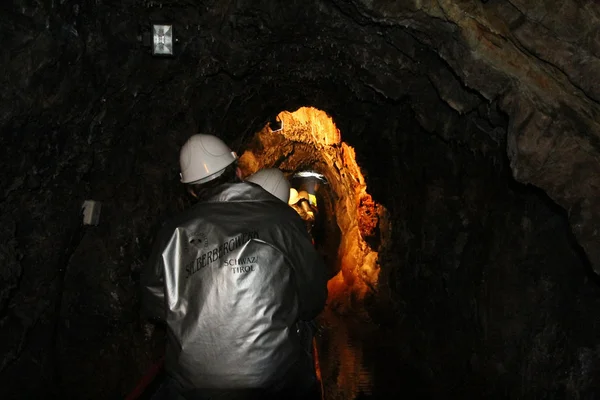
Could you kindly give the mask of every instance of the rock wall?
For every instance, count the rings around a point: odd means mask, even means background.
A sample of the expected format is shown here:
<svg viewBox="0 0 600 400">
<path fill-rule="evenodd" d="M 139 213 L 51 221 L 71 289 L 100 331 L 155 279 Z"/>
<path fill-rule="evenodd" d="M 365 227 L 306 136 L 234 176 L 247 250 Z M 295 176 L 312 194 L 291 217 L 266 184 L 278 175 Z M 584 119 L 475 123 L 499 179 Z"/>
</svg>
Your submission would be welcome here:
<svg viewBox="0 0 600 400">
<path fill-rule="evenodd" d="M 510 177 L 490 178 L 506 165 L 501 154 L 507 153 L 514 178 L 541 188 L 567 211 L 570 224 L 594 269 L 600 265 L 597 228 L 599 219 L 598 106 L 598 9 L 594 2 L 568 0 L 559 5 L 546 1 L 337 1 L 269 3 L 246 0 L 237 2 L 166 0 L 161 2 L 135 1 L 14 0 L 0 4 L 0 29 L 3 39 L 0 105 L 0 239 L 0 393 L 2 398 L 44 397 L 50 393 L 69 398 L 123 397 L 159 352 L 161 334 L 152 334 L 137 318 L 137 275 L 161 220 L 187 205 L 177 181 L 177 149 L 190 134 L 200 131 L 222 135 L 237 151 L 276 112 L 308 104 L 330 112 L 347 141 L 355 148 L 375 200 L 384 204 L 395 215 L 392 225 L 395 245 L 413 249 L 398 253 L 388 264 L 401 266 L 390 280 L 392 306 L 427 334 L 406 339 L 414 360 L 437 360 L 425 338 L 448 343 L 447 358 L 461 364 L 468 353 L 477 355 L 471 363 L 485 391 L 500 388 L 519 394 L 514 376 L 517 366 L 531 373 L 530 383 L 559 381 L 566 393 L 591 393 L 596 362 L 594 309 L 597 295 L 580 271 L 583 264 L 567 241 L 567 226 L 536 194 L 515 192 L 489 182 L 508 182 Z M 169 60 L 151 58 L 138 39 L 153 18 L 174 21 L 178 38 L 176 58 Z M 87 197 L 104 202 L 99 227 L 80 229 L 79 206 Z M 438 262 L 462 255 L 463 241 L 476 261 L 464 261 L 452 280 Z M 448 330 L 426 328 L 451 305 Z M 469 330 L 475 351 L 456 346 L 462 327 Z M 425 295 L 427 287 L 444 288 L 444 284 L 466 287 L 449 302 L 450 288 Z M 546 338 L 546 354 L 531 344 L 534 333 Z M 414 143 L 394 138 L 414 124 Z M 561 377 L 535 372 L 560 364 Z M 450 213 L 444 228 L 430 216 Z M 465 363 L 456 373 L 465 378 L 463 387 L 476 387 L 464 374 Z M 475 313 L 489 324 L 475 330 Z M 441 375 L 439 388 L 453 381 L 451 375 Z M 503 349 L 516 349 L 502 360 L 495 361 Z M 505 382 L 495 377 L 508 370 Z"/>
<path fill-rule="evenodd" d="M 499 151 L 477 149 L 477 145 L 468 146 L 423 133 L 420 127 L 386 121 L 385 126 L 376 117 L 366 122 L 368 130 L 378 130 L 383 133 L 373 144 L 380 155 L 375 164 L 367 153 L 363 165 L 367 171 L 395 171 L 379 184 L 372 184 L 374 197 L 392 211 L 392 239 L 378 257 L 381 267 L 379 293 L 370 302 L 371 318 L 397 338 L 400 357 L 413 367 L 431 398 L 585 398 L 598 391 L 598 382 L 595 375 L 600 365 L 596 336 L 600 321 L 595 312 L 599 299 L 597 282 L 590 279 L 591 268 L 569 229 L 566 213 L 539 190 L 519 184 L 511 179 L 508 163 Z M 398 121 L 409 121 L 411 110 L 396 110 Z M 396 153 L 403 157 L 396 162 L 392 156 Z M 392 110 L 381 110 L 389 115 Z"/>
<path fill-rule="evenodd" d="M 387 219 L 387 210 L 374 202 L 368 191 L 364 178 L 356 162 L 355 150 L 342 141 L 341 134 L 329 116 L 321 110 L 304 107 L 291 113 L 285 112 L 278 114 L 284 128 L 281 132 L 273 132 L 266 126 L 248 142 L 248 149 L 240 156 L 239 165 L 245 177 L 263 168 L 276 167 L 287 173 L 292 185 L 294 172 L 304 170 L 315 171 L 323 175 L 328 182 L 317 190 L 319 215 L 312 230 L 312 235 L 317 249 L 330 268 L 328 306 L 340 313 L 352 313 L 361 308 L 366 293 L 374 289 L 378 285 L 379 266 L 377 262 L 377 253 L 382 240 L 379 225 L 380 218 Z"/>
</svg>

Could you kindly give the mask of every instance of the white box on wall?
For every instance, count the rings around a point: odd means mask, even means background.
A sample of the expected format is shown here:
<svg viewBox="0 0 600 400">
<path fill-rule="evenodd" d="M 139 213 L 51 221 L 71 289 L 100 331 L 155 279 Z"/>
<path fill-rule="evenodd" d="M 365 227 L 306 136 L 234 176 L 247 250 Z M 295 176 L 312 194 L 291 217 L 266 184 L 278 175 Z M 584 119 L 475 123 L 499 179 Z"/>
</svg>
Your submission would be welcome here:
<svg viewBox="0 0 600 400">
<path fill-rule="evenodd" d="M 82 206 L 83 214 L 83 225 L 98 225 L 101 209 L 101 203 L 97 201 L 91 200 L 85 200 Z"/>
</svg>

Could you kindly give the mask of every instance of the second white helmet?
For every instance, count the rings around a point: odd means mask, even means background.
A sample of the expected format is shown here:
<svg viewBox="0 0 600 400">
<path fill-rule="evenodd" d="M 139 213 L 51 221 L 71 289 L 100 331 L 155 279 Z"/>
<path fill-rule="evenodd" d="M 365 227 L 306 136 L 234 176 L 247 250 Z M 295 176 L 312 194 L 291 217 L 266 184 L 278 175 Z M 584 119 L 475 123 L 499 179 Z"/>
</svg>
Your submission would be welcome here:
<svg viewBox="0 0 600 400">
<path fill-rule="evenodd" d="M 289 183 L 282 172 L 276 168 L 267 168 L 269 169 L 264 169 L 257 172 L 246 179 L 248 181 L 258 185 L 282 201 L 287 204 L 290 196 L 290 187 Z"/>
<path fill-rule="evenodd" d="M 222 175 L 226 167 L 233 163 L 237 159 L 237 155 L 220 139 L 215 136 L 203 134 L 197 134 L 190 137 L 182 147 L 180 153 L 181 182 L 188 184 L 204 183 L 214 179 Z"/>
</svg>

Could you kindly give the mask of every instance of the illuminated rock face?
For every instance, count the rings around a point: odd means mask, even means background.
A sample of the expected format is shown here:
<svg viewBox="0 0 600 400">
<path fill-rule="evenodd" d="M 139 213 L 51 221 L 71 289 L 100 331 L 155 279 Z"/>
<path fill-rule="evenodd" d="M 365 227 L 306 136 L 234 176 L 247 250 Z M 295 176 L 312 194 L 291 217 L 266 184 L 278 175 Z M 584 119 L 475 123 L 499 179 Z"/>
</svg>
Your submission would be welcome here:
<svg viewBox="0 0 600 400">
<path fill-rule="evenodd" d="M 342 141 L 342 136 L 330 116 L 320 110 L 310 107 L 303 107 L 293 112 L 283 112 L 278 115 L 284 127 L 281 131 L 272 132 L 267 125 L 250 141 L 249 148 L 240 156 L 240 165 L 246 177 L 260 169 L 276 166 L 289 174 L 291 180 L 292 173 L 305 169 L 321 173 L 327 178 L 328 184 L 322 187 L 325 202 L 321 206 L 321 212 L 329 217 L 325 224 L 322 243 L 318 242 L 317 246 L 328 261 L 334 275 L 329 284 L 329 303 L 339 310 L 348 312 L 352 305 L 360 307 L 368 291 L 376 288 L 378 283 L 379 266 L 377 262 L 377 254 L 381 240 L 379 236 L 379 214 L 386 214 L 385 209 L 374 202 L 368 193 L 364 178 L 356 162 L 354 149 Z"/>
</svg>

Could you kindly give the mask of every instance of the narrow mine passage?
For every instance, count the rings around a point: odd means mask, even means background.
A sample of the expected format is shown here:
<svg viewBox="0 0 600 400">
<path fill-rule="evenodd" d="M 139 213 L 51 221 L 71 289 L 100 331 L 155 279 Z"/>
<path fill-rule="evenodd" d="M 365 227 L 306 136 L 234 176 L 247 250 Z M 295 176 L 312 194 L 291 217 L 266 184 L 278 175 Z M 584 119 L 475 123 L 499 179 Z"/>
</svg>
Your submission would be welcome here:
<svg viewBox="0 0 600 400">
<path fill-rule="evenodd" d="M 329 296 L 326 309 L 319 319 L 320 331 L 316 339 L 316 344 L 325 399 L 353 399 L 361 394 L 372 395 L 375 380 L 384 381 L 385 377 L 378 366 L 385 365 L 385 357 L 390 355 L 383 344 L 385 340 L 377 331 L 377 327 L 370 321 L 363 307 L 363 302 L 367 293 L 375 291 L 379 274 L 378 251 L 388 238 L 381 235 L 380 223 L 388 218 L 385 208 L 375 203 L 368 192 L 365 180 L 356 161 L 354 149 L 343 142 L 339 131 L 330 117 L 323 111 L 310 107 L 304 107 L 292 112 L 281 112 L 275 122 L 267 125 L 250 141 L 239 162 L 246 177 L 262 168 L 277 167 L 286 173 L 292 186 L 290 204 L 306 222 L 316 247 L 327 263 L 329 270 Z"/>
</svg>

